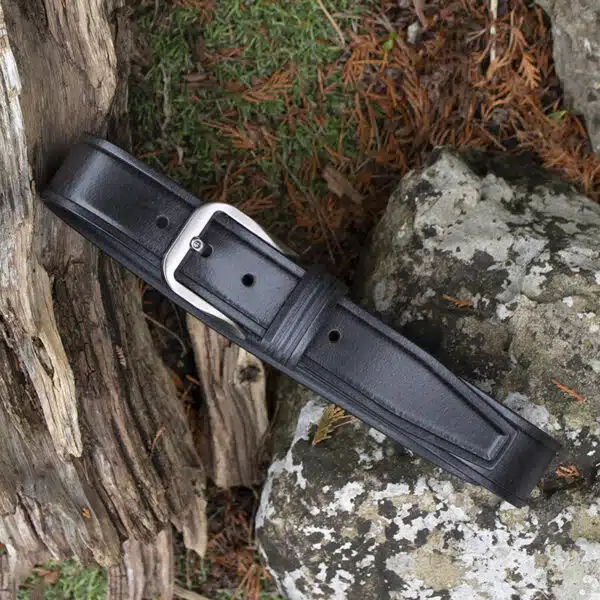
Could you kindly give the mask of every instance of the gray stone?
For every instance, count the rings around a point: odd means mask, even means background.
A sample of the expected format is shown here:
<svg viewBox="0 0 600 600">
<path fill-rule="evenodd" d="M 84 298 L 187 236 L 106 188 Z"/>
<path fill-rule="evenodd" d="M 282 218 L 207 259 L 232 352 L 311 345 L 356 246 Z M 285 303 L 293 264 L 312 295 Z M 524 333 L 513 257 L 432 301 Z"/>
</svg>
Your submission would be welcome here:
<svg viewBox="0 0 600 600">
<path fill-rule="evenodd" d="M 548 14 L 552 22 L 552 30 L 556 71 L 561 80 L 568 105 L 584 116 L 595 152 L 600 152 L 600 2 L 596 0 L 535 0 Z"/>
<path fill-rule="evenodd" d="M 287 379 L 278 386 L 279 416 L 276 431 L 276 453 L 262 497 L 256 523 L 261 549 L 284 594 L 292 600 L 445 599 L 600 600 L 600 208 L 568 186 L 520 161 L 507 163 L 471 154 L 468 161 L 449 151 L 439 151 L 425 169 L 408 175 L 391 199 L 363 265 L 357 297 L 368 308 L 375 311 L 454 370 L 559 439 L 565 446 L 526 506 L 518 510 L 487 491 L 453 478 L 360 422 L 337 429 L 330 440 L 312 446 L 312 435 L 326 404 L 318 396 Z M 472 300 L 473 309 L 459 309 L 442 296 Z M 553 380 L 586 397 L 581 403 L 559 389 Z M 558 476 L 558 465 L 574 466 L 573 477 Z"/>
</svg>

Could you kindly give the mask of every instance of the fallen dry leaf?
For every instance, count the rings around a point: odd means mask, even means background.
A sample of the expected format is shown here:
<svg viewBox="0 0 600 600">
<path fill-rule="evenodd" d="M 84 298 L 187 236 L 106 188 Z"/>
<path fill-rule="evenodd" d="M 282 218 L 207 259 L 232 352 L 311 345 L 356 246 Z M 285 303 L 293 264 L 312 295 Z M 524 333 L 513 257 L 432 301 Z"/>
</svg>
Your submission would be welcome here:
<svg viewBox="0 0 600 600">
<path fill-rule="evenodd" d="M 322 175 L 328 185 L 329 190 L 339 198 L 346 197 L 353 201 L 356 204 L 362 204 L 363 200 L 363 196 L 358 192 L 346 177 L 331 165 L 327 165 L 323 170 Z"/>
<path fill-rule="evenodd" d="M 60 577 L 61 573 L 60 569 L 55 569 L 51 570 L 47 569 L 41 569 L 36 572 L 38 576 L 46 585 L 52 585 L 56 583 Z"/>
</svg>

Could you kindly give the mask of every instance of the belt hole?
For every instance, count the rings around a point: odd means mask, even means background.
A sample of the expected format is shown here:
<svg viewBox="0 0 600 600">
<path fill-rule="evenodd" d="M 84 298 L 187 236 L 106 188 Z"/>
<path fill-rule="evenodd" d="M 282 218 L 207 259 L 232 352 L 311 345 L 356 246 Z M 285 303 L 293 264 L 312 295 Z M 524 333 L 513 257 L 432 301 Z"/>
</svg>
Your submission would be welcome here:
<svg viewBox="0 0 600 600">
<path fill-rule="evenodd" d="M 170 222 L 168 217 L 164 215 L 159 215 L 156 219 L 155 223 L 157 227 L 161 229 L 165 229 L 169 226 Z"/>
<path fill-rule="evenodd" d="M 251 287 L 254 285 L 255 281 L 255 276 L 252 274 L 248 273 L 242 276 L 242 284 L 247 287 Z"/>
<path fill-rule="evenodd" d="M 328 338 L 331 343 L 338 343 L 341 338 L 341 334 L 339 330 L 335 329 L 330 331 L 329 330 Z"/>
</svg>

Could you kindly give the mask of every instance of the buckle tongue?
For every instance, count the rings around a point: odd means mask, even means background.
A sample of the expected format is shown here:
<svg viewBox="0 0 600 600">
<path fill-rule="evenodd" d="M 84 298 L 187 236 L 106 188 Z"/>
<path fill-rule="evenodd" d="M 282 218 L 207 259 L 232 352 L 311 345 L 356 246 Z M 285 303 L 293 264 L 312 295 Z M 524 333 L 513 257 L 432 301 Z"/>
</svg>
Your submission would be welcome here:
<svg viewBox="0 0 600 600">
<path fill-rule="evenodd" d="M 205 314 L 215 317 L 231 328 L 238 337 L 245 338 L 245 334 L 236 323 L 194 292 L 176 280 L 175 273 L 187 254 L 191 250 L 204 255 L 206 245 L 202 238 L 202 234 L 213 216 L 217 213 L 224 213 L 262 240 L 283 253 L 283 249 L 252 219 L 233 206 L 223 203 L 208 203 L 195 210 L 181 230 L 177 237 L 165 254 L 162 265 L 163 275 L 170 289 L 187 302 Z"/>
</svg>

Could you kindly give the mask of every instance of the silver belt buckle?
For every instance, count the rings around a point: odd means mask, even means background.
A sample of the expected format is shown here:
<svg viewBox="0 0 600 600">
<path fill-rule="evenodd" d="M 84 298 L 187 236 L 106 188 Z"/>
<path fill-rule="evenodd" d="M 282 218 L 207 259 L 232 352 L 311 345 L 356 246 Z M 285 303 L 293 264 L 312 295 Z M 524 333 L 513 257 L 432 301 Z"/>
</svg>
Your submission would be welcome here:
<svg viewBox="0 0 600 600">
<path fill-rule="evenodd" d="M 205 314 L 215 317 L 232 328 L 237 336 L 245 339 L 245 335 L 239 326 L 205 300 L 176 280 L 175 272 L 190 250 L 202 253 L 206 247 L 201 235 L 215 213 L 221 212 L 227 215 L 262 240 L 283 253 L 283 249 L 252 219 L 233 206 L 223 203 L 208 203 L 194 211 L 166 253 L 162 263 L 163 274 L 169 288 L 187 302 Z M 218 248 L 213 250 L 218 253 Z"/>
</svg>

